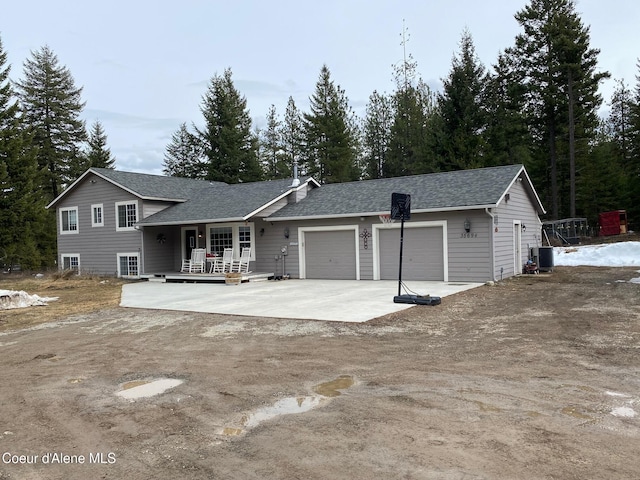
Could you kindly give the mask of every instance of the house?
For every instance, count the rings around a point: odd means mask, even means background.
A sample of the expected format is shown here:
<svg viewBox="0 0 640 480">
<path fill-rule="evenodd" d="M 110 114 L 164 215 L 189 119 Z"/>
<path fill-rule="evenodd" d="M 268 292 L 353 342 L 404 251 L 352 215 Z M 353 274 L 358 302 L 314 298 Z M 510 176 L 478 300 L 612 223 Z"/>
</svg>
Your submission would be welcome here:
<svg viewBox="0 0 640 480">
<path fill-rule="evenodd" d="M 76 268 L 82 271 L 136 278 L 160 272 L 177 272 L 192 248 L 206 248 L 208 252 L 219 253 L 226 247 L 233 247 L 237 255 L 242 247 L 252 247 L 251 270 L 287 274 L 294 278 L 350 279 L 361 280 L 397 279 L 401 222 L 390 223 L 386 216 L 390 212 L 392 192 L 411 194 L 411 217 L 404 225 L 403 279 L 478 282 L 505 278 L 520 273 L 531 248 L 541 244 L 541 216 L 545 211 L 523 165 L 508 166 L 324 185 L 311 178 L 278 180 L 230 185 L 217 182 L 142 174 L 95 168 L 89 169 L 47 207 L 57 211 L 59 268 Z"/>
</svg>

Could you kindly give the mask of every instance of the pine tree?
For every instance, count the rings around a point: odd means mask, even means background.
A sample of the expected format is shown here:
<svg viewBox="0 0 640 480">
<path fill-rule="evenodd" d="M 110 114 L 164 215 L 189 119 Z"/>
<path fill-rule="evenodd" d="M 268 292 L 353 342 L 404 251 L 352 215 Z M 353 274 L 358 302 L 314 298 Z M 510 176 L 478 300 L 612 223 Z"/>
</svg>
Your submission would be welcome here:
<svg viewBox="0 0 640 480">
<path fill-rule="evenodd" d="M 640 59 L 636 64 L 638 73 L 636 76 L 636 84 L 630 106 L 630 124 L 631 129 L 630 136 L 631 145 L 630 152 L 630 158 L 626 169 L 627 195 L 627 212 L 630 223 L 636 231 L 640 229 Z"/>
<path fill-rule="evenodd" d="M 542 165 L 548 158 L 547 178 L 538 178 L 533 181 L 540 186 L 550 185 L 547 191 L 552 217 L 557 219 L 562 214 L 575 216 L 576 177 L 577 165 L 588 161 L 588 142 L 593 139 L 598 122 L 597 110 L 602 100 L 597 93 L 598 83 L 609 74 L 596 72 L 598 50 L 589 48 L 589 29 L 582 25 L 572 0 L 533 0 L 514 16 L 524 31 L 516 37 L 515 47 L 509 50 L 518 61 L 517 67 L 523 73 L 529 101 L 526 107 L 531 126 L 539 143 L 535 157 Z"/>
<path fill-rule="evenodd" d="M 354 117 L 349 105 L 344 91 L 332 81 L 330 72 L 327 66 L 323 64 L 314 93 L 310 99 L 310 113 L 303 114 L 303 125 L 306 141 L 307 171 L 322 183 L 335 183 L 351 181 L 359 179 L 360 175 L 357 163 L 357 135 Z"/>
<path fill-rule="evenodd" d="M 58 58 L 47 45 L 39 50 L 31 53 L 32 57 L 24 62 L 24 80 L 16 82 L 17 90 L 25 121 L 33 135 L 34 142 L 38 149 L 37 155 L 39 168 L 46 173 L 45 189 L 47 200 L 53 200 L 60 193 L 62 188 L 74 181 L 76 172 L 71 169 L 78 164 L 81 153 L 81 145 L 86 139 L 85 124 L 79 117 L 85 104 L 81 101 L 82 88 L 75 87 L 74 80 L 68 68 L 59 65 Z"/>
<path fill-rule="evenodd" d="M 38 171 L 35 150 L 31 144 L 31 139 L 21 122 L 19 107 L 9 80 L 10 66 L 5 67 L 7 55 L 4 51 L 0 39 L 0 264 L 4 263 L 9 270 L 15 265 L 20 265 L 23 270 L 37 268 L 44 264 L 52 263 L 54 258 L 55 235 L 55 217 L 46 214 L 44 199 L 37 185 Z"/>
<path fill-rule="evenodd" d="M 260 139 L 260 157 L 266 179 L 277 179 L 286 178 L 291 176 L 291 169 L 287 163 L 285 157 L 285 149 L 283 144 L 282 131 L 282 124 L 278 117 L 276 110 L 275 105 L 271 105 L 267 114 L 267 125 L 265 130 L 261 132 Z"/>
<path fill-rule="evenodd" d="M 262 179 L 262 173 L 257 156 L 257 140 L 251 131 L 251 118 L 247 109 L 246 98 L 240 95 L 233 83 L 231 69 L 226 69 L 222 76 L 216 74 L 211 80 L 201 106 L 201 111 L 205 120 L 205 126 L 198 133 L 207 165 L 206 179 L 231 183 L 257 181 Z"/>
<path fill-rule="evenodd" d="M 524 111 L 526 89 L 519 72 L 514 66 L 512 57 L 501 52 L 492 73 L 487 74 L 483 103 L 487 113 L 487 129 L 485 134 L 486 144 L 485 166 L 494 166 L 519 163 L 526 165 L 528 170 L 532 168 L 531 153 L 533 143 L 525 116 Z"/>
<path fill-rule="evenodd" d="M 441 136 L 441 141 L 439 145 L 440 159 L 440 169 L 446 171 L 481 167 L 487 164 L 486 154 L 485 135 L 488 119 L 484 106 L 485 82 L 485 69 L 478 59 L 470 32 L 465 30 L 462 36 L 459 55 L 453 57 L 451 70 L 448 77 L 443 80 L 443 93 L 438 95 L 438 104 L 444 130 Z"/>
<path fill-rule="evenodd" d="M 163 174 L 170 176 L 185 177 L 189 178 L 202 179 L 206 178 L 207 170 L 206 165 L 202 159 L 201 145 L 196 136 L 187 129 L 186 123 L 182 123 L 177 131 L 172 135 L 171 142 L 167 145 L 163 162 Z"/>
<path fill-rule="evenodd" d="M 366 109 L 366 114 L 363 125 L 363 141 L 365 172 L 366 178 L 370 179 L 383 178 L 385 174 L 386 168 L 387 156 L 391 139 L 391 131 L 393 120 L 392 100 L 387 96 L 374 91 L 369 98 L 369 102 Z"/>
<path fill-rule="evenodd" d="M 286 165 L 289 172 L 291 172 L 295 164 L 301 167 L 300 174 L 306 175 L 307 173 L 301 160 L 304 149 L 304 135 L 302 123 L 302 116 L 295 103 L 294 99 L 290 95 L 286 108 L 284 120 L 282 124 L 280 133 L 283 145 L 283 160 Z"/>
<path fill-rule="evenodd" d="M 96 120 L 92 126 L 88 140 L 88 150 L 86 153 L 88 167 L 104 168 L 115 169 L 115 159 L 112 155 L 110 150 L 107 146 L 107 136 L 100 121 Z"/>
<path fill-rule="evenodd" d="M 437 114 L 434 98 L 429 88 L 416 73 L 417 65 L 411 54 L 406 54 L 406 48 L 408 37 L 404 29 L 402 34 L 403 60 L 399 66 L 394 67 L 396 90 L 391 99 L 391 105 L 393 117 L 389 134 L 388 147 L 383 168 L 384 177 L 430 173 L 436 171 L 433 153 L 433 145 L 436 136 Z"/>
</svg>

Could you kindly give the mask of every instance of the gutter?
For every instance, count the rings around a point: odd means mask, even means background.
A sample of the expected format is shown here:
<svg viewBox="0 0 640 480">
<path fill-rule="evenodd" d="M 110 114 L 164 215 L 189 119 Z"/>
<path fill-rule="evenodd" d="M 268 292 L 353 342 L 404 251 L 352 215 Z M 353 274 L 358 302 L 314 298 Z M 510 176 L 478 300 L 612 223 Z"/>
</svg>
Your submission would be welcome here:
<svg viewBox="0 0 640 480">
<path fill-rule="evenodd" d="M 363 212 L 358 212 L 342 214 L 330 214 L 308 215 L 281 217 L 265 217 L 264 220 L 270 222 L 294 221 L 345 218 L 365 217 L 382 215 L 384 214 L 388 215 L 390 210 L 385 211 Z M 495 207 L 495 204 L 489 205 L 473 205 L 446 207 L 442 207 L 422 209 L 412 209 L 411 214 L 432 213 L 436 213 L 454 211 L 462 211 L 484 209 Z"/>
<path fill-rule="evenodd" d="M 490 256 L 491 272 L 490 278 L 491 276 L 492 281 L 496 282 L 495 273 L 495 230 L 494 226 L 495 216 L 489 207 L 486 207 L 484 210 L 491 219 L 490 226 Z"/>
</svg>

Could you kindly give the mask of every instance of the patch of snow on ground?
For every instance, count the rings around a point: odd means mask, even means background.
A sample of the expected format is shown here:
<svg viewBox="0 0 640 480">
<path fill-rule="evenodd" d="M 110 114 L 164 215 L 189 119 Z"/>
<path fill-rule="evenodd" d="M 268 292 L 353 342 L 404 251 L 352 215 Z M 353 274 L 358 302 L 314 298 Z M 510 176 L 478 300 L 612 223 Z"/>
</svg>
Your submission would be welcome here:
<svg viewBox="0 0 640 480">
<path fill-rule="evenodd" d="M 559 247 L 554 247 L 554 266 L 609 266 L 613 267 L 634 266 L 640 266 L 640 242 L 635 242 L 631 241 L 608 244 L 579 246 Z M 633 279 L 636 283 L 640 283 L 640 279 Z"/>
<path fill-rule="evenodd" d="M 48 302 L 57 300 L 57 297 L 40 297 L 37 295 L 30 295 L 23 291 L 0 290 L 0 310 L 5 310 L 9 309 L 22 308 L 33 306 L 43 306 L 48 304 Z"/>
<path fill-rule="evenodd" d="M 611 414 L 618 417 L 623 417 L 632 418 L 636 416 L 638 414 L 632 408 L 628 407 L 617 407 L 617 408 L 612 409 Z"/>
</svg>

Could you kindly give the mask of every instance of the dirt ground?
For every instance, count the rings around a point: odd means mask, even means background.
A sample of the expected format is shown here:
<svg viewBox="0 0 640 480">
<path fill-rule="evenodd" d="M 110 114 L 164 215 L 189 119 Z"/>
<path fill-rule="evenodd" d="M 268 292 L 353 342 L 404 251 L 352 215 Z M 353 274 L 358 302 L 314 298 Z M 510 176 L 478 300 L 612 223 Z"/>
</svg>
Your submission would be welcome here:
<svg viewBox="0 0 640 480">
<path fill-rule="evenodd" d="M 638 268 L 560 267 L 551 274 L 523 276 L 444 298 L 440 307 L 420 306 L 361 324 L 257 318 L 116 308 L 74 314 L 55 321 L 0 333 L 0 479 L 466 479 L 634 479 L 640 471 L 640 286 L 628 280 L 639 277 Z M 122 393 L 143 390 L 164 378 L 183 382 L 153 397 L 123 398 Z"/>
</svg>

